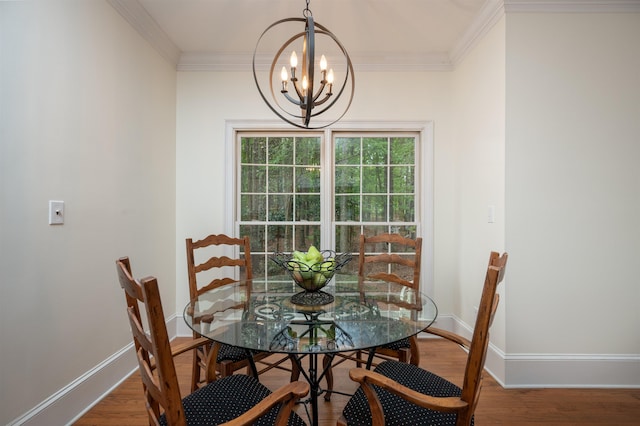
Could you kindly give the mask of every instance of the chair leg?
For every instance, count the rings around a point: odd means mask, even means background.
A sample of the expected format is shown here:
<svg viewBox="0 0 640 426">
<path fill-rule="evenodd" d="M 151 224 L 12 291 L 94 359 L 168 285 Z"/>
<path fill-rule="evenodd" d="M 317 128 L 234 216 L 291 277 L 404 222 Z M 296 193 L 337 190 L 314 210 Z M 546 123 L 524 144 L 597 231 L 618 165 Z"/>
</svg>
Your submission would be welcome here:
<svg viewBox="0 0 640 426">
<path fill-rule="evenodd" d="M 220 362 L 218 363 L 220 375 L 220 377 L 226 377 L 232 375 L 234 371 L 233 367 L 233 363 L 230 361 L 225 360 L 225 361 Z M 247 375 L 252 375 L 250 367 L 247 367 Z"/>
<path fill-rule="evenodd" d="M 418 344 L 417 336 L 413 335 L 409 340 L 410 340 L 410 363 L 414 365 L 419 366 L 420 360 L 420 352 Z"/>
<path fill-rule="evenodd" d="M 333 379 L 332 368 L 328 365 L 330 365 L 332 361 L 332 357 L 325 355 L 323 357 L 323 371 L 326 371 L 325 376 L 327 383 L 327 387 L 324 398 L 326 401 L 330 401 L 331 396 L 333 388 L 333 383 L 334 385 Z"/>
<path fill-rule="evenodd" d="M 293 382 L 298 380 L 300 375 L 300 370 L 297 362 L 294 355 L 290 355 L 289 358 L 290 358 L 291 366 L 291 372 L 290 381 Z"/>
<path fill-rule="evenodd" d="M 198 385 L 200 381 L 200 373 L 201 369 L 200 364 L 200 355 L 201 349 L 197 348 L 193 352 L 192 377 L 191 392 L 193 392 L 198 389 Z"/>
<path fill-rule="evenodd" d="M 409 348 L 402 348 L 398 350 L 398 359 L 399 361 L 404 363 L 408 363 L 411 358 L 411 352 L 407 349 Z"/>
<path fill-rule="evenodd" d="M 361 368 L 364 366 L 366 366 L 366 361 L 364 361 L 363 354 L 364 353 L 362 350 L 358 350 L 357 352 L 356 350 L 356 359 L 357 357 L 358 361 L 356 361 L 356 366 L 357 368 Z M 367 358 L 369 354 L 367 351 Z"/>
</svg>

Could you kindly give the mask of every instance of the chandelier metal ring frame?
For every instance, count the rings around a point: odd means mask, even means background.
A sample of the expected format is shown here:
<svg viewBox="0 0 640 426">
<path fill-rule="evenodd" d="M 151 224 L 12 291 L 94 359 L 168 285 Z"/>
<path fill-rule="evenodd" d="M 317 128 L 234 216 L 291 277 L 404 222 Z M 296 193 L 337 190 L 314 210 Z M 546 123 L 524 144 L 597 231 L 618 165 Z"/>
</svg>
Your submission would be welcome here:
<svg viewBox="0 0 640 426">
<path fill-rule="evenodd" d="M 266 28 L 257 41 L 253 56 L 253 74 L 256 85 L 263 100 L 272 111 L 283 120 L 297 127 L 305 129 L 319 129 L 327 127 L 341 119 L 346 113 L 352 103 L 355 86 L 355 79 L 353 65 L 347 51 L 334 34 L 321 24 L 315 23 L 309 10 L 305 9 L 305 18 L 288 18 L 277 21 Z M 274 70 L 282 52 L 295 41 L 302 37 L 307 42 L 303 51 L 307 69 L 302 72 L 307 72 L 308 86 L 305 93 L 297 93 L 305 98 L 307 102 L 303 104 L 302 97 L 299 103 L 294 100 L 285 92 L 281 91 L 284 95 L 282 99 L 295 103 L 301 107 L 302 115 L 297 115 L 286 110 L 279 101 L 273 86 L 273 80 Z M 341 86 L 331 101 L 321 109 L 313 112 L 313 108 L 323 104 L 327 101 L 330 95 L 316 103 L 317 98 L 321 93 L 321 89 L 315 96 L 313 92 L 314 88 L 315 34 L 321 34 L 331 38 L 343 54 L 346 61 L 346 72 Z M 271 93 L 272 103 L 268 99 L 260 85 L 256 71 L 256 57 L 260 43 L 266 34 L 275 27 L 288 22 L 305 22 L 305 31 L 294 35 L 282 45 L 273 58 L 269 72 L 269 88 Z M 314 127 L 309 124 L 312 117 L 316 117 L 335 105 L 347 87 L 350 78 L 351 84 L 351 92 L 344 111 L 335 119 L 328 123 Z M 302 120 L 302 124 L 294 121 L 288 117 Z"/>
</svg>

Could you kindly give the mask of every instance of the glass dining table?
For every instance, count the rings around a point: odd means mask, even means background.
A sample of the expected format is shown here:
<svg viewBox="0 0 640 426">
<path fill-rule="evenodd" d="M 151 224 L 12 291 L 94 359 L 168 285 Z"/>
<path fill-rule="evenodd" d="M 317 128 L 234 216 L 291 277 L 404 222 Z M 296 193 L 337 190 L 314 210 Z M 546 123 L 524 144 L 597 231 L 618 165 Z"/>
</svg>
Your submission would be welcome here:
<svg viewBox="0 0 640 426">
<path fill-rule="evenodd" d="M 384 281 L 360 279 L 355 275 L 336 274 L 331 281 L 321 292 L 333 301 L 323 304 L 313 304 L 314 297 L 304 298 L 305 304 L 292 302 L 292 297 L 300 294 L 301 289 L 287 276 L 274 276 L 264 279 L 241 281 L 208 291 L 188 303 L 184 311 L 184 318 L 188 326 L 198 334 L 217 342 L 239 347 L 251 352 L 259 351 L 287 354 L 294 360 L 310 386 L 311 424 L 318 425 L 318 397 L 323 391 L 319 386 L 329 367 L 319 367 L 318 356 L 326 354 L 331 357 L 338 353 L 356 350 L 369 350 L 371 355 L 376 347 L 392 343 L 417 334 L 431 325 L 437 317 L 437 306 L 428 296 L 398 284 Z M 302 365 L 303 358 L 309 358 L 307 370 Z M 324 302 L 328 298 L 318 298 Z M 294 297 L 294 302 L 301 299 Z"/>
</svg>

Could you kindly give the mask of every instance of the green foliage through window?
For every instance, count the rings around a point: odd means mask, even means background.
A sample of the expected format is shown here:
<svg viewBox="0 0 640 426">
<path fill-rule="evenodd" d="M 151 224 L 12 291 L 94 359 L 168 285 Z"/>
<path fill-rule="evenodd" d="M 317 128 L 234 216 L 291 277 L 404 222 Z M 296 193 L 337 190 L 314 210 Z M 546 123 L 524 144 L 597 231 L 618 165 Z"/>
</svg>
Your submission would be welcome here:
<svg viewBox="0 0 640 426">
<path fill-rule="evenodd" d="M 292 132 L 254 136 L 250 134 L 239 134 L 239 151 L 238 216 L 239 234 L 250 236 L 254 277 L 282 273 L 267 257 L 272 253 L 305 250 L 312 244 L 321 249 L 333 249 L 339 252 L 357 252 L 359 235 L 363 233 L 370 235 L 386 232 L 392 232 L 416 238 L 417 222 L 417 135 L 387 133 L 353 134 L 334 132 L 332 141 L 325 141 L 323 132 L 307 135 Z M 330 227 L 334 244 L 321 240 L 322 231 Z M 331 186 L 322 193 L 324 173 L 330 173 Z M 331 204 L 331 217 L 323 217 L 322 213 Z M 352 262 L 351 268 L 357 267 L 357 262 Z"/>
</svg>

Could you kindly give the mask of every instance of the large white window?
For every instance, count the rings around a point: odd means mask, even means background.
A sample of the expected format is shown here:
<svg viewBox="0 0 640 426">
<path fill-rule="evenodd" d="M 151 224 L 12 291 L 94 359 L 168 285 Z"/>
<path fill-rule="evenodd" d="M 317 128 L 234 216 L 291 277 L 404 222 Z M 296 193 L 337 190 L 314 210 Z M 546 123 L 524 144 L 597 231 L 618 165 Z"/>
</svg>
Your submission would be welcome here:
<svg viewBox="0 0 640 426">
<path fill-rule="evenodd" d="M 423 129 L 410 128 L 405 130 L 365 129 L 328 130 L 308 132 L 281 130 L 234 129 L 229 135 L 233 141 L 233 213 L 233 232 L 240 236 L 248 235 L 251 240 L 253 271 L 256 278 L 269 274 L 281 274 L 280 270 L 267 258 L 275 251 L 306 250 L 310 245 L 339 252 L 357 252 L 359 234 L 373 235 L 385 232 L 399 233 L 412 238 L 422 235 L 425 249 L 431 247 L 432 235 L 423 235 L 422 230 L 431 229 L 422 222 L 431 222 L 431 191 L 425 177 L 430 176 L 431 163 L 425 160 L 425 150 L 431 152 Z M 349 267 L 355 271 L 357 263 L 353 262 Z"/>
</svg>

